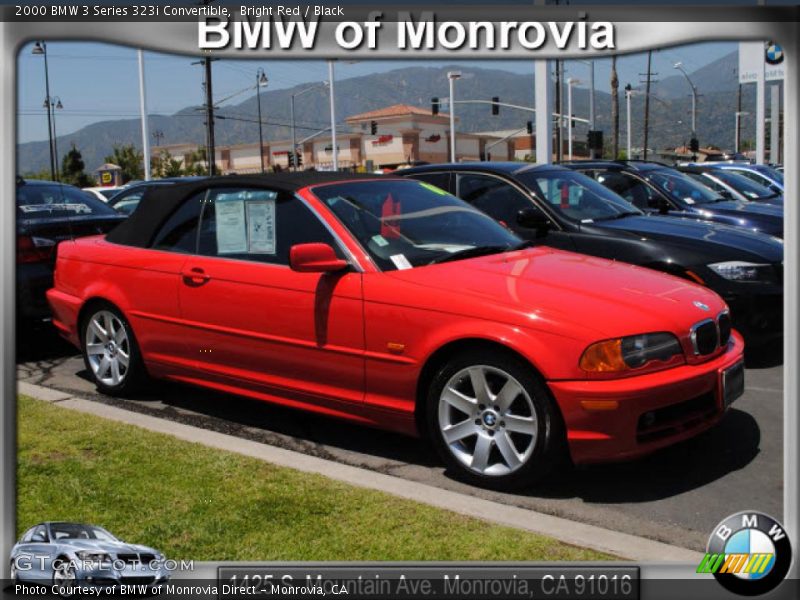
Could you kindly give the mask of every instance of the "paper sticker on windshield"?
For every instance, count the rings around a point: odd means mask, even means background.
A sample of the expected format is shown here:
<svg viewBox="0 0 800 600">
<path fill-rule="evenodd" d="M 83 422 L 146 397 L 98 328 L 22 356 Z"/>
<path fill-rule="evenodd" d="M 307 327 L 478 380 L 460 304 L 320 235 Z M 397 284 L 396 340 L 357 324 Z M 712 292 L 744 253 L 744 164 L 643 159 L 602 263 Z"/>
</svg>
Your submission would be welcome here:
<svg viewBox="0 0 800 600">
<path fill-rule="evenodd" d="M 247 253 L 247 236 L 245 216 L 245 201 L 234 198 L 226 199 L 221 195 L 216 199 L 215 206 L 217 249 L 218 255 Z"/>
<path fill-rule="evenodd" d="M 382 235 L 378 234 L 371 238 L 374 243 L 378 246 L 380 247 L 384 247 L 388 245 L 389 243 Z"/>
<path fill-rule="evenodd" d="M 447 192 L 437 187 L 436 186 L 426 182 L 419 182 L 421 186 L 429 190 L 430 191 L 440 195 L 447 195 Z"/>
<path fill-rule="evenodd" d="M 260 254 L 276 254 L 275 208 L 275 200 L 264 200 L 262 201 L 250 201 L 246 202 L 248 242 L 248 252 Z"/>
<path fill-rule="evenodd" d="M 390 259 L 398 270 L 412 269 L 412 266 L 408 259 L 403 254 L 390 255 Z"/>
</svg>

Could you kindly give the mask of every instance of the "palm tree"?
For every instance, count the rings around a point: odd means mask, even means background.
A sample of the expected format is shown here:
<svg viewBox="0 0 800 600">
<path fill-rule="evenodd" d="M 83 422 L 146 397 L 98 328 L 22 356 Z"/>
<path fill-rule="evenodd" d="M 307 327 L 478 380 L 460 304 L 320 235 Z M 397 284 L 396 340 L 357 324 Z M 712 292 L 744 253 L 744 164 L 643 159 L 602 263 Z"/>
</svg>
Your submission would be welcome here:
<svg viewBox="0 0 800 600">
<path fill-rule="evenodd" d="M 619 156 L 619 116 L 618 93 L 619 81 L 616 66 L 616 55 L 612 55 L 611 78 L 610 82 L 611 88 L 611 106 L 612 130 L 612 159 L 617 159 Z"/>
</svg>

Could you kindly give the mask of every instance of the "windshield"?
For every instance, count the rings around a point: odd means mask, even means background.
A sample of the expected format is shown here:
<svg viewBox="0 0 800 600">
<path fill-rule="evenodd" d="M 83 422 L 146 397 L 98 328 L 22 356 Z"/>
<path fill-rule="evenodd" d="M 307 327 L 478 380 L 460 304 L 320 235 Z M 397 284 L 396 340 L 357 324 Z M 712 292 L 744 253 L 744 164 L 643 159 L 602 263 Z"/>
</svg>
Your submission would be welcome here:
<svg viewBox="0 0 800 600">
<path fill-rule="evenodd" d="M 17 187 L 16 196 L 18 217 L 26 219 L 78 217 L 101 215 L 116 215 L 115 211 L 91 194 L 71 186 L 54 184 L 50 185 L 24 184 Z"/>
<path fill-rule="evenodd" d="M 99 540 L 102 541 L 117 541 L 115 537 L 107 531 L 102 528 L 96 526 L 73 523 L 54 523 L 50 525 L 51 536 L 53 540 L 74 539 Z"/>
<path fill-rule="evenodd" d="M 662 169 L 647 171 L 644 175 L 648 182 L 667 195 L 679 202 L 691 205 L 701 205 L 720 201 L 724 198 L 707 187 L 676 171 Z"/>
<path fill-rule="evenodd" d="M 737 173 L 723 169 L 719 169 L 712 174 L 714 176 L 736 190 L 746 197 L 753 200 L 771 198 L 778 194 L 761 185 Z"/>
<path fill-rule="evenodd" d="M 523 241 L 489 217 L 435 186 L 415 180 L 371 180 L 313 187 L 313 192 L 329 208 L 369 254 L 378 267 L 385 271 L 406 269 L 457 258 L 508 250 L 520 245 Z"/>
<path fill-rule="evenodd" d="M 538 196 L 543 199 L 557 212 L 569 219 L 581 222 L 590 222 L 614 219 L 629 215 L 642 215 L 641 211 L 609 189 L 587 176 L 573 171 L 545 171 L 533 170 L 516 174 L 517 178 L 534 192 Z"/>
<path fill-rule="evenodd" d="M 753 165 L 752 168 L 765 175 L 771 179 L 784 186 L 784 178 L 782 173 L 766 165 Z"/>
</svg>

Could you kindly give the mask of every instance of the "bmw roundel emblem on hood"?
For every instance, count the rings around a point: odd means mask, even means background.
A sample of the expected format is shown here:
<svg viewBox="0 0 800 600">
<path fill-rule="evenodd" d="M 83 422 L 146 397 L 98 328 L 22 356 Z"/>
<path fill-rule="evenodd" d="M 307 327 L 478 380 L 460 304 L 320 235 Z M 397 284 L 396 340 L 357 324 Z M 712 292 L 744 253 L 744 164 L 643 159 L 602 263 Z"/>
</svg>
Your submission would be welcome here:
<svg viewBox="0 0 800 600">
<path fill-rule="evenodd" d="M 698 308 L 702 310 L 707 312 L 710 310 L 709 306 L 702 302 L 698 301 L 694 301 L 693 304 Z"/>
</svg>

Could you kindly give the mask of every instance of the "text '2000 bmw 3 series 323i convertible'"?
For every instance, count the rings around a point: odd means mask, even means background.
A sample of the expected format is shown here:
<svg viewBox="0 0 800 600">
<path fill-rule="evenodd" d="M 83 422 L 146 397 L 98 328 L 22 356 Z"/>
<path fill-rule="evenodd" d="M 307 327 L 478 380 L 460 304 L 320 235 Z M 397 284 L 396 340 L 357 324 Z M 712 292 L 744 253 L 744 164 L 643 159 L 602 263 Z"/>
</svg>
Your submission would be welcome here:
<svg viewBox="0 0 800 600">
<path fill-rule="evenodd" d="M 743 389 L 742 339 L 731 327 L 726 304 L 714 292 L 684 280 L 630 265 L 545 247 L 531 247 L 488 216 L 430 184 L 409 179 L 317 173 L 268 177 L 224 177 L 153 189 L 132 217 L 109 235 L 64 242 L 58 248 L 55 285 L 48 293 L 58 331 L 83 351 L 87 368 L 101 392 L 129 396 L 152 378 L 171 379 L 431 439 L 450 471 L 475 484 L 499 487 L 526 485 L 544 477 L 562 457 L 581 463 L 634 458 L 692 436 L 715 424 Z"/>
</svg>

